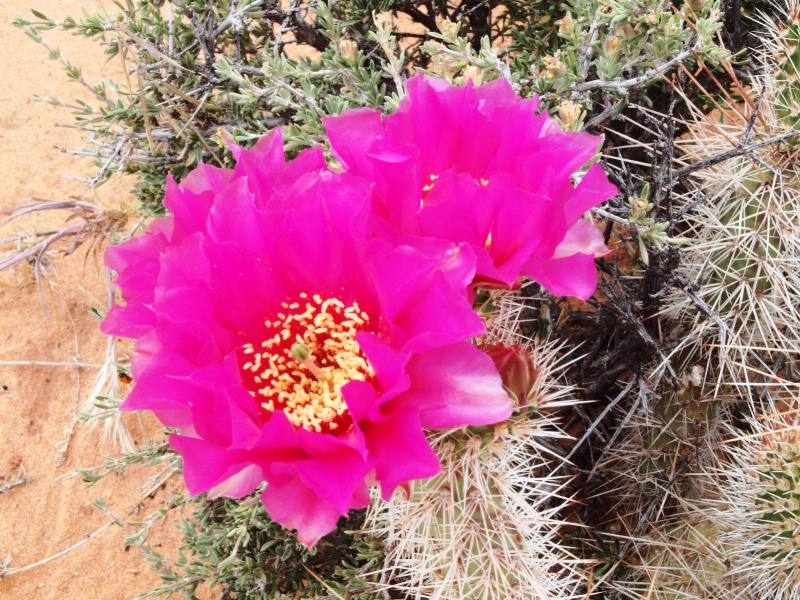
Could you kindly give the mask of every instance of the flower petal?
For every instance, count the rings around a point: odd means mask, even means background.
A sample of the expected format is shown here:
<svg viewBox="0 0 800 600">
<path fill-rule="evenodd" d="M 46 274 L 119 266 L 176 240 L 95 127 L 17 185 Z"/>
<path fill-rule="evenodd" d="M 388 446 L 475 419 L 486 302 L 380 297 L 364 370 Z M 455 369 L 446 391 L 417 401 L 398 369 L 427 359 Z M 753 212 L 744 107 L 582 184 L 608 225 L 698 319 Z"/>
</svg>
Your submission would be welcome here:
<svg viewBox="0 0 800 600">
<path fill-rule="evenodd" d="M 245 461 L 245 456 L 240 452 L 233 452 L 224 447 L 212 444 L 205 440 L 173 434 L 170 437 L 170 445 L 178 451 L 183 457 L 183 477 L 190 494 L 197 495 L 228 483 L 233 490 L 241 497 L 253 491 L 262 480 L 255 481 L 253 477 L 254 473 L 260 474 L 257 467 Z M 249 469 L 246 473 L 242 474 L 245 469 Z M 231 483 L 231 477 L 236 479 Z"/>
<path fill-rule="evenodd" d="M 462 342 L 415 355 L 409 362 L 407 369 L 413 386 L 389 405 L 399 411 L 410 410 L 412 406 L 419 407 L 419 419 L 423 428 L 440 428 L 467 425 L 483 425 L 495 423 L 508 419 L 513 409 L 513 403 L 503 387 L 501 378 L 491 358 L 468 342 Z"/>
<path fill-rule="evenodd" d="M 272 520 L 289 529 L 297 530 L 298 540 L 310 549 L 319 539 L 334 529 L 340 517 L 345 515 L 331 503 L 323 499 L 296 475 L 286 483 L 280 486 L 269 485 L 260 497 Z"/>
<path fill-rule="evenodd" d="M 214 499 L 222 497 L 226 497 L 236 499 L 241 498 L 247 495 L 257 488 L 264 480 L 261 469 L 256 464 L 249 464 L 241 470 L 241 471 L 210 489 L 207 496 L 208 499 Z"/>
<path fill-rule="evenodd" d="M 564 208 L 565 218 L 569 221 L 573 221 L 581 217 L 586 211 L 611 198 L 618 193 L 617 187 L 609 182 L 608 177 L 599 164 L 595 163 L 589 169 L 575 189 Z"/>
<path fill-rule="evenodd" d="M 571 256 L 541 261 L 533 259 L 525 265 L 524 273 L 536 281 L 553 294 L 558 295 L 573 296 L 583 300 L 587 299 L 593 294 L 597 284 L 597 273 L 594 262 L 594 256 L 587 254 L 575 254 Z"/>
<path fill-rule="evenodd" d="M 564 239 L 557 248 L 552 258 L 556 259 L 580 253 L 594 256 L 595 258 L 605 256 L 611 252 L 606 246 L 602 233 L 598 229 L 591 221 L 579 221 L 569 229 Z"/>
<path fill-rule="evenodd" d="M 601 138 L 584 132 L 565 132 L 545 111 L 538 114 L 539 100 L 518 98 L 507 81 L 497 80 L 476 88 L 471 82 L 458 88 L 443 80 L 419 74 L 405 82 L 408 93 L 401 101 L 397 111 L 382 120 L 376 112 L 354 111 L 326 121 L 334 149 L 346 170 L 373 183 L 373 229 L 381 238 L 395 235 L 428 236 L 471 245 L 476 257 L 475 281 L 515 286 L 528 262 L 543 263 L 551 259 L 583 212 L 616 194 L 599 165 L 592 165 L 576 189 L 571 177 L 595 156 Z M 545 285 L 550 289 L 567 289 L 575 286 L 559 285 L 553 272 Z M 544 270 L 532 268 L 524 272 L 528 275 Z M 585 294 L 586 285 L 577 286 Z"/>
<path fill-rule="evenodd" d="M 443 240 L 409 237 L 398 239 L 399 245 L 393 245 L 385 240 L 374 240 L 369 247 L 369 262 L 384 315 L 391 328 L 390 334 L 398 347 L 402 347 L 404 352 L 416 352 L 480 334 L 485 330 L 483 322 L 472 310 L 467 298 L 467 284 L 474 276 L 475 255 L 466 244 L 455 246 Z"/>
<path fill-rule="evenodd" d="M 363 108 L 346 111 L 336 117 L 326 117 L 322 121 L 327 133 L 333 155 L 341 162 L 343 167 L 353 174 L 364 176 L 372 176 L 371 164 L 367 157 L 367 151 L 381 130 L 381 112 L 371 109 Z"/>
<path fill-rule="evenodd" d="M 418 415 L 415 411 L 409 410 L 404 412 L 399 412 L 390 418 L 379 422 L 367 422 L 363 424 L 364 432 L 368 440 L 370 452 L 376 459 L 376 477 L 381 485 L 383 499 L 389 500 L 397 486 L 408 481 L 432 476 L 441 471 L 439 460 L 431 448 L 423 432 Z"/>
</svg>

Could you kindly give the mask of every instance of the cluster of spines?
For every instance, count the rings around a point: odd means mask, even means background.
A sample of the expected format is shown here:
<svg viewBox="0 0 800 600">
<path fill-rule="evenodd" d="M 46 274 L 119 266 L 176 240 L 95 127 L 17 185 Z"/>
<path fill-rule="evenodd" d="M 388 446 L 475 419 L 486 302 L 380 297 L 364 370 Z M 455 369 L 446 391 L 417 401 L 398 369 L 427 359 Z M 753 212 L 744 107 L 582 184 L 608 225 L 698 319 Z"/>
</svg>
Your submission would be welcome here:
<svg viewBox="0 0 800 600">
<path fill-rule="evenodd" d="M 759 55 L 760 68 L 751 87 L 759 95 L 737 105 L 731 104 L 717 115 L 707 116 L 699 108 L 689 124 L 689 134 L 677 144 L 689 161 L 707 160 L 736 146 L 766 141 L 783 135 L 783 140 L 714 164 L 694 174 L 705 195 L 699 203 L 694 195 L 685 199 L 692 243 L 687 247 L 679 273 L 693 288 L 702 305 L 680 292 L 667 303 L 666 314 L 682 318 L 690 324 L 679 345 L 685 349 L 714 345 L 725 373 L 736 382 L 747 377 L 747 362 L 769 361 L 777 354 L 792 350 L 800 336 L 800 181 L 793 139 L 797 123 L 786 118 L 788 114 L 800 115 L 800 96 L 796 74 L 796 61 L 800 3 L 791 1 L 780 23 L 766 22 L 765 44 Z"/>
<path fill-rule="evenodd" d="M 432 442 L 445 469 L 441 475 L 415 483 L 408 497 L 398 494 L 387 504 L 374 503 L 368 514 L 367 531 L 388 541 L 385 568 L 396 589 L 403 590 L 409 597 L 442 600 L 455 598 L 524 599 L 569 598 L 580 587 L 579 560 L 560 544 L 558 515 L 569 500 L 561 495 L 566 479 L 547 475 L 552 467 L 539 440 L 555 435 L 547 422 L 522 416 L 484 431 L 450 431 Z"/>
<path fill-rule="evenodd" d="M 603 530 L 615 534 L 626 530 L 631 531 L 651 526 L 666 530 L 669 520 L 682 504 L 708 497 L 715 485 L 714 479 L 707 473 L 716 469 L 719 462 L 718 444 L 722 442 L 726 433 L 723 425 L 730 416 L 730 405 L 706 379 L 707 374 L 696 365 L 688 365 L 681 373 L 677 389 L 647 381 L 640 382 L 637 401 L 620 418 L 620 428 L 614 440 L 608 443 L 590 477 L 589 496 L 605 511 L 600 518 Z"/>
<path fill-rule="evenodd" d="M 733 600 L 740 597 L 742 588 L 731 568 L 731 561 L 726 554 L 726 548 L 722 543 L 720 527 L 694 503 L 685 503 L 677 514 L 669 518 L 662 518 L 637 547 L 637 551 L 626 563 L 627 575 L 613 582 L 611 586 L 617 595 L 628 600 L 640 600 L 645 597 L 654 600 Z"/>
<path fill-rule="evenodd" d="M 796 389 L 780 395 L 777 402 L 771 402 L 754 414 L 749 423 L 752 433 L 742 442 L 729 447 L 730 462 L 726 465 L 721 477 L 723 492 L 726 499 L 724 509 L 713 516 L 726 525 L 725 532 L 726 544 L 730 549 L 735 573 L 754 597 L 781 600 L 800 600 L 800 420 L 797 415 L 800 407 L 800 398 Z"/>
<path fill-rule="evenodd" d="M 673 507 L 655 520 L 638 547 L 627 574 L 613 585 L 630 597 L 698 600 L 702 598 L 800 600 L 800 434 L 798 386 L 792 382 L 791 366 L 796 359 L 800 330 L 800 187 L 796 137 L 800 123 L 800 44 L 800 2 L 791 0 L 777 23 L 765 18 L 764 46 L 758 56 L 760 67 L 750 87 L 759 97 L 726 106 L 718 115 L 708 116 L 698 108 L 687 135 L 679 144 L 689 163 L 710 159 L 738 145 L 780 140 L 712 165 L 694 174 L 704 196 L 687 197 L 684 206 L 690 242 L 678 273 L 692 287 L 693 297 L 680 291 L 667 302 L 666 315 L 684 323 L 672 355 L 702 366 L 709 391 L 704 392 L 722 418 L 711 419 L 717 425 L 706 433 L 705 459 L 698 453 L 690 470 L 695 489 L 670 486 Z M 619 452 L 635 461 L 634 447 Z M 732 418 L 733 411 L 746 416 L 744 424 Z"/>
<path fill-rule="evenodd" d="M 557 358 L 560 347 L 524 338 L 520 333 L 521 305 L 517 293 L 496 291 L 488 294 L 483 309 L 489 332 L 478 342 L 482 345 L 503 344 L 510 346 L 523 343 L 531 361 L 533 375 L 525 398 L 515 398 L 521 410 L 509 420 L 491 427 L 458 429 L 441 433 L 430 439 L 444 469 L 440 475 L 414 483 L 407 495 L 399 492 L 387 503 L 373 503 L 367 515 L 366 532 L 387 541 L 385 565 L 386 579 L 410 598 L 431 600 L 462 599 L 569 599 L 582 594 L 589 566 L 569 548 L 560 518 L 572 502 L 565 490 L 570 478 L 558 472 L 564 461 L 557 450 L 559 440 L 567 439 L 554 420 L 540 412 L 574 402 L 569 389 L 558 384 L 558 374 L 564 366 Z"/>
</svg>

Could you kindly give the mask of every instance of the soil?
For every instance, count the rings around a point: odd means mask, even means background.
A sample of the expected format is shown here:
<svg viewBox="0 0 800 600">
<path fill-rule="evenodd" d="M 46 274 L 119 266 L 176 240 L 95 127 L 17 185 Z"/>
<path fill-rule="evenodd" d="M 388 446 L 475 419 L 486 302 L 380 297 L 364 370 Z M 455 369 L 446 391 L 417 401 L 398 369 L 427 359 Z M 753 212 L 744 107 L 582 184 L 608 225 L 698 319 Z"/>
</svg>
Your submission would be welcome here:
<svg viewBox="0 0 800 600">
<path fill-rule="evenodd" d="M 102 465 L 104 455 L 118 455 L 119 449 L 103 439 L 102 430 L 75 421 L 77 406 L 87 398 L 99 369 L 91 367 L 76 368 L 69 363 L 102 363 L 107 341 L 90 309 L 106 310 L 106 290 L 102 267 L 102 250 L 85 244 L 69 256 L 51 254 L 48 275 L 41 284 L 41 300 L 30 265 L 26 262 L 0 275 L 0 361 L 48 361 L 68 364 L 56 366 L 0 364 L 0 573 L 4 559 L 10 559 L 5 576 L 0 579 L 0 599 L 38 599 L 114 600 L 132 598 L 157 586 L 158 578 L 133 548 L 126 550 L 122 541 L 131 533 L 109 523 L 111 518 L 91 505 L 101 496 L 115 515 L 126 521 L 150 513 L 158 499 L 143 499 L 145 485 L 153 470 L 129 469 L 124 477 L 112 476 L 89 488 L 78 478 L 64 479 L 77 468 Z M 33 101 L 33 95 L 54 96 L 69 102 L 76 98 L 92 101 L 88 91 L 67 79 L 60 64 L 47 59 L 47 50 L 10 25 L 14 16 L 30 16 L 31 7 L 57 19 L 96 10 L 96 0 L 3 0 L 0 4 L 0 72 L 4 83 L 0 90 L 0 210 L 31 203 L 35 199 L 60 200 L 79 198 L 106 206 L 135 205 L 126 180 L 112 180 L 95 191 L 66 176 L 87 176 L 96 172 L 89 160 L 62 153 L 58 147 L 75 148 L 81 146 L 80 133 L 54 124 L 73 122 L 69 109 Z M 88 82 L 122 75 L 121 62 L 106 63 L 100 46 L 84 38 L 49 31 L 47 42 L 60 48 L 64 57 L 81 66 Z M 64 227 L 68 214 L 63 211 L 48 211 L 35 217 L 15 220 L 0 229 L 0 241 L 21 233 Z M 172 521 L 155 526 L 153 544 L 174 547 L 178 541 Z M 158 430 L 154 423 L 127 414 L 128 424 L 137 442 Z M 183 484 L 173 477 L 166 485 L 176 489 Z"/>
</svg>

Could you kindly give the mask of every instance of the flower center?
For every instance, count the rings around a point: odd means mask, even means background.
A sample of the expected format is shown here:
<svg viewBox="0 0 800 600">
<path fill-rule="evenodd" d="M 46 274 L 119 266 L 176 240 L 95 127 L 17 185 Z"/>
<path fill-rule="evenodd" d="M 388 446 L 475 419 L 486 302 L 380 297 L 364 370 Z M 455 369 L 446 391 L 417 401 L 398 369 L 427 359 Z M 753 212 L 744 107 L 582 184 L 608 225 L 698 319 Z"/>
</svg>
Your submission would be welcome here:
<svg viewBox="0 0 800 600">
<path fill-rule="evenodd" d="M 298 302 L 282 303 L 282 310 L 275 320 L 265 322 L 267 333 L 258 348 L 248 342 L 238 350 L 240 370 L 244 386 L 253 397 L 260 401 L 261 407 L 270 413 L 281 409 L 292 424 L 314 432 L 340 434 L 345 433 L 353 424 L 341 391 L 344 384 L 354 380 L 364 381 L 375 375 L 355 339 L 356 334 L 368 326 L 370 317 L 355 302 L 349 306 L 335 298 L 324 299 L 319 295 L 310 296 L 301 292 Z"/>
</svg>

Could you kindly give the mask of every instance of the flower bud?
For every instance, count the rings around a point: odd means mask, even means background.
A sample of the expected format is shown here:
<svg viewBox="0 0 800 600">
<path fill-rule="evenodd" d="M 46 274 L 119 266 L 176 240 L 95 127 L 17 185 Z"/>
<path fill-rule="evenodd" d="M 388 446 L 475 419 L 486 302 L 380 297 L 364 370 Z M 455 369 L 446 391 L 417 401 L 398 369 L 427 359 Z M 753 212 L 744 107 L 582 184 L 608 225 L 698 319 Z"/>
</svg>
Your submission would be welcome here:
<svg viewBox="0 0 800 600">
<path fill-rule="evenodd" d="M 391 17 L 384 13 L 373 13 L 373 20 L 376 26 L 380 30 L 392 30 L 392 22 Z"/>
<path fill-rule="evenodd" d="M 568 36 L 572 34 L 574 30 L 575 24 L 572 16 L 569 12 L 558 22 L 559 26 L 558 34 L 562 36 Z"/>
<path fill-rule="evenodd" d="M 620 49 L 621 41 L 618 36 L 608 36 L 603 43 L 603 51 L 607 54 L 611 54 L 615 52 L 619 47 Z"/>
<path fill-rule="evenodd" d="M 351 40 L 347 39 L 343 39 L 338 42 L 338 48 L 341 55 L 344 58 L 349 62 L 354 63 L 357 59 L 358 53 L 358 49 L 356 43 Z"/>
<path fill-rule="evenodd" d="M 433 56 L 432 67 L 432 71 L 440 75 L 451 76 L 455 74 L 459 69 L 456 63 L 456 59 L 450 55 L 444 54 L 438 54 Z"/>
<path fill-rule="evenodd" d="M 581 115 L 582 109 L 581 105 L 570 100 L 566 100 L 559 105 L 558 110 L 558 114 L 566 130 L 574 130 L 579 123 Z"/>
<path fill-rule="evenodd" d="M 216 131 L 214 136 L 214 140 L 219 147 L 223 148 L 227 147 L 228 143 L 234 142 L 233 135 L 228 131 L 223 128 L 218 127 Z"/>
<path fill-rule="evenodd" d="M 545 73 L 547 77 L 556 79 L 561 77 L 566 74 L 566 67 L 557 56 L 549 56 L 544 58 Z"/>
<path fill-rule="evenodd" d="M 470 79 L 475 86 L 480 86 L 483 82 L 483 74 L 477 66 L 473 65 L 468 65 L 464 70 L 464 75 L 465 79 Z"/>
<path fill-rule="evenodd" d="M 458 27 L 456 23 L 445 18 L 437 17 L 435 21 L 442 35 L 446 38 L 452 37 L 456 35 L 458 31 Z"/>
<path fill-rule="evenodd" d="M 690 10 L 696 11 L 701 10 L 706 3 L 706 0 L 688 0 L 684 3 L 692 9 Z"/>
<path fill-rule="evenodd" d="M 521 345 L 508 346 L 503 344 L 496 344 L 486 350 L 487 355 L 492 359 L 502 379 L 503 385 L 508 394 L 516 403 L 519 408 L 524 409 L 528 407 L 528 399 L 538 376 L 538 372 L 533 363 L 530 353 Z"/>
</svg>

